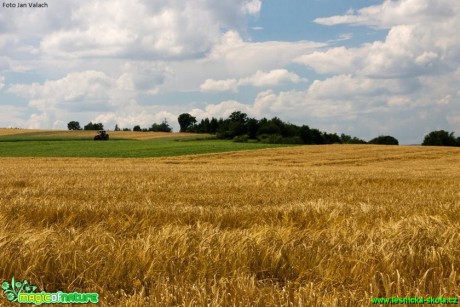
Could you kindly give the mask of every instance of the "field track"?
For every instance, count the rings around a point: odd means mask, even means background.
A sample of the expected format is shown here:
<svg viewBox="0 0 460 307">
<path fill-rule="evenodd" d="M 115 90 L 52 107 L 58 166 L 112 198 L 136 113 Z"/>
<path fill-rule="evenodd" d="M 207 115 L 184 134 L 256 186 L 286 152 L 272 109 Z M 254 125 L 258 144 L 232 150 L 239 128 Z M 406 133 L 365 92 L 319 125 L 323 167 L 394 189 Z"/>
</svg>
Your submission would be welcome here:
<svg viewBox="0 0 460 307">
<path fill-rule="evenodd" d="M 372 297 L 457 296 L 460 292 L 460 150 L 456 148 L 354 145 L 331 145 L 327 146 L 306 146 L 192 156 L 136 159 L 92 158 L 0 158 L 0 280 L 26 280 L 49 292 L 60 291 L 99 292 L 102 306 L 370 306 Z M 7 305 L 6 299 L 0 296 L 0 305 Z"/>
</svg>

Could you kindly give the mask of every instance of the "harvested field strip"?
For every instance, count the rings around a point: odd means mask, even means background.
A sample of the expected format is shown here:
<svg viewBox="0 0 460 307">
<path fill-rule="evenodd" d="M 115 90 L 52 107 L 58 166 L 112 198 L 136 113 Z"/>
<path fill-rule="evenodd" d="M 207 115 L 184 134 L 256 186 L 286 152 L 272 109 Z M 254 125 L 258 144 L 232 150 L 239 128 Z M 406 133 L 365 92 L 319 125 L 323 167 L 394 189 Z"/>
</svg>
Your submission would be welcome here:
<svg viewBox="0 0 460 307">
<path fill-rule="evenodd" d="M 46 139 L 50 140 L 55 139 L 59 140 L 74 139 L 86 139 L 91 140 L 97 133 L 97 131 L 89 130 L 74 131 L 62 130 L 40 130 L 18 129 L 0 129 L 0 140 L 10 140 L 14 139 L 23 140 L 39 140 Z M 150 140 L 162 138 L 180 138 L 205 137 L 201 134 L 185 133 L 148 132 L 129 131 L 107 131 L 112 139 L 118 139 Z"/>
</svg>

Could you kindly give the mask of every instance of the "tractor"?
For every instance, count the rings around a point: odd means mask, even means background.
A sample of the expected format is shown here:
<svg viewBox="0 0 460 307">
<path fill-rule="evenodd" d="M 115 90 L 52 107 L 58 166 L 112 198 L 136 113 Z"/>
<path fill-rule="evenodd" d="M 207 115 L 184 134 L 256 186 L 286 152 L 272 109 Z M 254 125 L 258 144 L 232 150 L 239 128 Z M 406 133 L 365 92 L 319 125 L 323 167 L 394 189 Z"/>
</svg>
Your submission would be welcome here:
<svg viewBox="0 0 460 307">
<path fill-rule="evenodd" d="M 105 130 L 99 130 L 97 135 L 95 137 L 94 135 L 94 140 L 109 140 L 109 134 L 107 134 Z"/>
</svg>

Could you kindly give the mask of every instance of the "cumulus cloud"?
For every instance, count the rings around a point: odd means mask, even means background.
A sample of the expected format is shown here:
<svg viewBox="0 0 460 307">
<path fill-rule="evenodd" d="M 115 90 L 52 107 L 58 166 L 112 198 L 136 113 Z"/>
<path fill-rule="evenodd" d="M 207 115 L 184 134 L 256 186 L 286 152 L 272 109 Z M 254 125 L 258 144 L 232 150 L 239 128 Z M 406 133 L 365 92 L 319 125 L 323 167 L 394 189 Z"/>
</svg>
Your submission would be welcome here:
<svg viewBox="0 0 460 307">
<path fill-rule="evenodd" d="M 443 73 L 455 68 L 460 59 L 460 40 L 454 35 L 455 30 L 446 28 L 444 24 L 432 25 L 401 25 L 392 27 L 384 41 L 378 41 L 355 48 L 338 47 L 297 57 L 296 62 L 311 67 L 320 73 L 346 74 L 363 75 L 378 78 L 396 78 L 413 77 Z M 436 35 L 435 27 L 439 31 L 447 31 L 451 34 Z"/>
<path fill-rule="evenodd" d="M 441 20 L 451 18 L 456 16 L 455 10 L 459 9 L 460 5 L 459 1 L 445 0 L 386 0 L 381 4 L 363 8 L 357 11 L 349 10 L 346 15 L 341 15 L 319 18 L 314 19 L 316 23 L 329 26 L 334 25 L 345 24 L 362 25 L 380 28 L 389 28 L 393 26 L 404 24 L 410 24 L 438 22 Z"/>
<path fill-rule="evenodd" d="M 289 42 L 281 41 L 250 42 L 244 41 L 238 32 L 234 31 L 227 31 L 222 37 L 219 43 L 213 47 L 208 56 L 209 59 L 223 59 L 230 63 L 232 63 L 237 67 L 243 67 L 248 64 L 251 68 L 260 66 L 270 61 L 277 62 L 278 67 L 291 63 L 294 56 L 299 56 L 303 53 L 309 53 L 321 47 L 327 46 L 327 44 L 318 42 L 304 41 Z"/>
<path fill-rule="evenodd" d="M 133 106 L 135 107 L 129 110 L 127 108 L 123 114 L 121 114 L 118 112 L 107 112 L 99 114 L 93 118 L 93 122 L 99 122 L 104 123 L 104 125 L 110 129 L 116 125 L 122 128 L 132 128 L 136 125 L 146 128 L 150 127 L 154 123 L 160 123 L 165 120 L 173 127 L 177 130 L 177 114 L 162 110 L 160 111 L 158 107 L 145 107 Z"/>
<path fill-rule="evenodd" d="M 13 58 L 22 59 L 32 56 L 37 57 L 64 58 L 68 59 L 109 57 L 116 58 L 170 59 L 175 58 L 179 59 L 200 57 L 211 49 L 214 44 L 219 41 L 221 33 L 230 30 L 241 32 L 245 31 L 247 16 L 258 14 L 261 8 L 261 0 L 216 1 L 212 0 L 166 1 L 132 0 L 128 3 L 122 0 L 98 0 L 87 2 L 72 0 L 65 1 L 48 0 L 49 9 L 41 10 L 15 10 L 14 14 L 0 14 L 0 31 L 4 32 L 0 38 L 0 47 L 2 55 L 8 55 Z M 33 30 L 23 25 L 33 25 Z"/>
<path fill-rule="evenodd" d="M 27 107 L 22 106 L 8 105 L 4 105 L 0 104 L 0 127 L 4 128 L 8 128 L 27 127 L 27 123 L 25 117 L 24 119 L 24 114 L 27 114 Z"/>
<path fill-rule="evenodd" d="M 239 82 L 238 80 L 234 79 L 220 80 L 206 79 L 204 83 L 200 86 L 200 90 L 203 92 L 221 92 L 230 91 L 235 92 L 238 90 Z"/>
<path fill-rule="evenodd" d="M 23 120 L 27 128 L 56 128 L 65 129 L 62 123 L 66 123 L 71 120 L 77 120 L 81 117 L 88 117 L 115 109 L 129 108 L 130 104 L 129 96 L 123 95 L 126 91 L 118 88 L 119 83 L 117 79 L 109 76 L 103 72 L 91 70 L 82 72 L 70 73 L 60 79 L 54 80 L 49 80 L 42 83 L 22 84 L 13 84 L 8 87 L 7 92 L 13 94 L 23 97 L 28 101 L 28 109 L 31 114 L 27 115 L 27 113 L 22 116 Z"/>
<path fill-rule="evenodd" d="M 259 13 L 261 9 L 262 3 L 260 0 L 250 0 L 243 4 L 242 8 L 243 12 L 248 14 L 255 15 Z"/>
<path fill-rule="evenodd" d="M 316 19 L 316 22 L 325 25 L 350 24 L 372 26 L 390 29 L 385 40 L 366 44 L 358 48 L 346 48 L 342 47 L 330 49 L 325 52 L 318 52 L 300 57 L 296 60 L 313 68 L 321 73 L 352 73 L 378 77 L 413 77 L 428 74 L 442 73 L 456 68 L 460 60 L 460 39 L 456 33 L 460 26 L 460 2 L 452 0 L 406 0 L 392 1 L 388 0 L 379 5 L 367 7 L 356 12 L 352 11 L 347 15 Z"/>
<path fill-rule="evenodd" d="M 8 117 L 0 117 L 0 121 L 5 122 L 9 119 L 23 127 L 36 129 L 41 128 L 66 129 L 66 123 L 72 120 L 84 120 L 80 123 L 95 122 L 101 122 L 109 129 L 117 124 L 121 127 L 132 128 L 135 124 L 144 127 L 149 127 L 153 122 L 160 123 L 165 119 L 174 127 L 177 120 L 177 116 L 182 110 L 178 106 L 141 105 L 137 99 L 143 93 L 147 95 L 155 95 L 155 86 L 163 81 L 163 74 L 156 78 L 152 75 L 163 71 L 164 67 L 156 65 L 143 66 L 138 63 L 127 63 L 123 66 L 121 75 L 111 76 L 101 71 L 92 70 L 70 73 L 59 79 L 46 81 L 42 83 L 22 84 L 12 84 L 7 88 L 7 92 L 25 98 L 28 102 L 27 107 L 18 108 L 10 106 L 0 106 L 0 110 L 10 113 Z M 25 112 L 32 110 L 32 113 Z M 151 74 L 151 78 L 146 77 Z"/>
<path fill-rule="evenodd" d="M 109 89 L 112 88 L 115 81 L 104 73 L 99 71 L 86 71 L 77 73 L 70 73 L 60 80 L 47 81 L 42 84 L 37 83 L 29 84 L 14 84 L 9 87 L 8 92 L 24 97 L 29 99 L 29 106 L 33 107 L 40 110 L 46 110 L 64 105 L 69 108 L 77 111 L 82 108 L 90 108 L 88 109 L 98 108 L 102 109 L 107 106 Z"/>
<path fill-rule="evenodd" d="M 268 72 L 273 71 L 271 78 L 275 78 L 277 73 L 285 74 L 282 67 L 292 64 L 293 59 L 306 53 L 310 53 L 315 50 L 326 45 L 325 43 L 319 43 L 307 41 L 288 42 L 278 41 L 254 42 L 244 41 L 238 32 L 232 31 L 228 31 L 222 35 L 220 40 L 204 58 L 178 62 L 170 63 L 169 67 L 174 72 L 165 84 L 164 88 L 168 90 L 193 91 L 197 90 L 205 91 L 209 90 L 216 91 L 220 88 L 224 91 L 236 92 L 239 86 L 238 84 L 239 80 L 254 75 L 258 70 L 262 76 Z"/>
<path fill-rule="evenodd" d="M 321 74 L 342 74 L 351 73 L 355 71 L 357 67 L 363 66 L 362 59 L 363 61 L 362 53 L 366 52 L 355 48 L 335 47 L 337 48 L 331 48 L 325 51 L 317 51 L 298 57 L 293 61 L 311 67 Z"/>
<path fill-rule="evenodd" d="M 242 30 L 245 24 L 245 16 L 257 14 L 260 10 L 262 3 L 258 0 L 240 0 L 228 2 L 217 2 L 209 0 L 173 1 L 158 1 L 136 0 L 129 2 L 118 0 L 99 0 L 77 5 L 78 1 L 71 0 L 73 8 L 69 17 L 71 23 L 57 31 L 52 31 L 46 35 L 41 43 L 41 48 L 47 55 L 76 58 L 81 57 L 124 57 L 128 56 L 149 59 L 160 59 L 197 57 L 207 52 L 220 39 L 221 29 Z"/>
<path fill-rule="evenodd" d="M 233 100 L 227 100 L 216 104 L 208 104 L 204 109 L 196 108 L 192 109 L 189 113 L 194 116 L 198 118 L 209 118 L 213 117 L 220 118 L 227 118 L 232 112 L 237 111 L 241 111 L 253 115 L 254 113 L 254 109 L 253 107 L 237 101 Z"/>
<path fill-rule="evenodd" d="M 378 117 L 371 114 L 379 114 L 384 118 L 391 115 L 392 121 L 404 114 L 409 118 L 393 123 L 401 131 L 405 126 L 409 130 L 398 133 L 407 134 L 411 131 L 424 131 L 428 125 L 431 129 L 448 129 L 457 127 L 455 119 L 460 112 L 458 88 L 460 81 L 458 69 L 460 61 L 460 39 L 456 33 L 460 27 L 460 2 L 451 0 L 434 1 L 430 0 L 400 0 L 398 1 L 385 1 L 380 5 L 370 6 L 357 11 L 349 11 L 346 15 L 315 19 L 317 23 L 325 25 L 352 24 L 388 29 L 388 33 L 383 41 L 375 41 L 351 48 L 341 47 L 328 48 L 300 56 L 294 61 L 314 69 L 317 73 L 333 75 L 321 80 L 314 81 L 308 90 L 308 98 L 323 101 L 326 105 L 332 100 L 338 105 L 351 105 L 354 113 L 361 109 L 367 113 L 366 117 Z M 360 125 L 364 125 L 360 114 Z M 412 139 L 415 143 L 415 137 L 411 134 Z"/>
<path fill-rule="evenodd" d="M 305 82 L 307 79 L 302 78 L 296 74 L 292 73 L 285 69 L 276 69 L 268 72 L 264 72 L 259 70 L 251 76 L 237 80 L 235 79 L 219 80 L 207 79 L 200 87 L 201 92 L 220 92 L 231 91 L 236 92 L 240 86 L 253 86 L 260 87 L 275 86 L 284 83 L 290 82 L 294 83 Z"/>
<path fill-rule="evenodd" d="M 301 77 L 294 73 L 292 73 L 285 69 L 277 69 L 269 72 L 258 71 L 253 75 L 247 78 L 241 79 L 240 82 L 244 85 L 251 85 L 260 87 L 269 86 L 275 86 L 281 83 L 287 82 L 298 83 L 303 81 L 307 81 L 306 79 Z"/>
</svg>

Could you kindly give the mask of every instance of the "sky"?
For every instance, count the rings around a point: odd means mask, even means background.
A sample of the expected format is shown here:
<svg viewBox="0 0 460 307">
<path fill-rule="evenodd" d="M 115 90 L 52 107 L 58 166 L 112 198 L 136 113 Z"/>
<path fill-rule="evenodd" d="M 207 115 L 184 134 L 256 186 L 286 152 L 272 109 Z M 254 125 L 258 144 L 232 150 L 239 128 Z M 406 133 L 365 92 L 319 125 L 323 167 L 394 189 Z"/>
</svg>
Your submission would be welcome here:
<svg viewBox="0 0 460 307">
<path fill-rule="evenodd" d="M 442 129 L 460 134 L 460 0 L 240 0 L 225 1 L 209 0 L 47 0 L 42 7 L 19 7 L 20 1 L 10 0 L 0 6 L 0 127 L 13 127 L 37 129 L 67 129 L 67 122 L 79 121 L 82 126 L 91 121 L 103 123 L 105 128 L 111 130 L 117 125 L 122 128 L 145 127 L 167 120 L 174 129 L 178 130 L 177 116 L 182 113 L 190 113 L 199 120 L 208 117 L 224 118 L 238 110 L 258 119 L 278 117 L 285 121 L 339 134 L 343 133 L 369 140 L 380 135 L 393 135 L 403 144 L 419 144 L 430 131 Z"/>
</svg>

